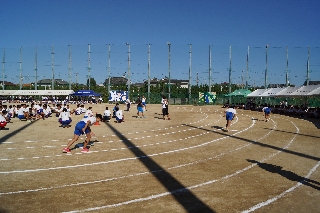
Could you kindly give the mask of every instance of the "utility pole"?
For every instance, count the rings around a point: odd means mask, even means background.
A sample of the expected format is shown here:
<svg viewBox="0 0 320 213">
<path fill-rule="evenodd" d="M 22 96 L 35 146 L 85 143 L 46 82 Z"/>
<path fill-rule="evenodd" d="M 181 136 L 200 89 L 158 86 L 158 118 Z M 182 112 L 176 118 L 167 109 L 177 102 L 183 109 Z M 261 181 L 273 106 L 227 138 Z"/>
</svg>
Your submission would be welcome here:
<svg viewBox="0 0 320 213">
<path fill-rule="evenodd" d="M 266 62 L 265 77 L 265 86 L 264 86 L 266 90 L 267 88 L 267 78 L 268 64 L 268 47 L 269 45 L 270 44 L 266 45 Z"/>
<path fill-rule="evenodd" d="M 211 92 L 211 78 L 212 66 L 211 62 L 212 64 L 211 53 L 211 45 L 209 45 L 209 92 Z M 198 76 L 198 73 L 197 74 Z"/>
<path fill-rule="evenodd" d="M 130 52 L 131 54 L 130 49 L 130 44 L 128 43 L 125 44 L 128 46 L 128 83 L 127 81 L 128 87 L 128 98 L 130 98 L 130 83 L 131 85 L 130 78 Z"/>
<path fill-rule="evenodd" d="M 189 76 L 188 91 L 189 95 L 188 100 L 189 98 L 189 105 L 191 102 L 191 80 L 192 64 L 192 44 L 189 44 L 189 49 L 190 47 L 189 54 Z"/>
<path fill-rule="evenodd" d="M 110 65 L 111 61 L 110 63 L 111 51 L 111 46 L 110 48 L 111 44 L 108 44 L 108 97 L 110 94 L 110 81 L 111 83 L 110 76 Z"/>
<path fill-rule="evenodd" d="M 289 85 L 289 81 L 288 70 L 288 45 L 286 48 L 286 87 L 290 86 Z"/>
<path fill-rule="evenodd" d="M 22 88 L 22 47 L 20 47 L 20 63 L 19 61 L 20 65 L 20 76 L 19 74 L 20 82 L 19 80 L 20 84 L 20 91 Z"/>
<path fill-rule="evenodd" d="M 310 48 L 308 45 L 308 53 L 307 68 L 307 74 L 306 78 L 307 76 L 306 83 L 308 87 L 309 85 L 309 78 L 310 72 L 309 68 L 310 64 Z"/>
<path fill-rule="evenodd" d="M 151 55 L 150 48 L 151 44 L 148 44 L 148 100 L 150 100 L 150 53 Z"/>
<path fill-rule="evenodd" d="M 54 81 L 55 77 L 54 72 L 54 47 L 52 44 L 52 54 L 51 52 L 52 56 L 52 83 L 51 90 L 54 90 Z"/>
<path fill-rule="evenodd" d="M 38 74 L 37 76 L 38 67 L 37 69 L 38 65 L 37 67 L 37 61 L 38 49 L 36 46 L 35 60 L 35 90 L 37 90 L 37 83 L 38 79 L 37 81 Z"/>
<path fill-rule="evenodd" d="M 168 100 L 170 101 L 171 95 L 171 43 L 169 42 L 167 42 L 168 48 L 168 94 L 169 92 L 168 96 Z"/>
<path fill-rule="evenodd" d="M 71 50 L 72 46 L 70 45 L 68 45 L 69 49 L 69 54 L 68 63 L 69 61 L 68 65 L 68 69 L 69 73 L 68 71 L 69 79 L 69 90 L 71 90 L 71 83 L 72 79 L 71 81 L 72 77 L 71 75 L 72 69 L 72 57 L 71 53 L 72 54 Z"/>
<path fill-rule="evenodd" d="M 89 43 L 88 46 L 88 87 L 90 91 L 90 83 L 91 85 L 90 78 L 91 78 L 90 75 L 91 68 L 90 65 L 91 65 L 90 62 L 90 52 L 91 54 L 90 49 L 91 45 Z"/>
<path fill-rule="evenodd" d="M 4 51 L 2 65 L 2 87 L 3 91 L 5 87 L 4 81 L 5 75 L 4 76 L 5 70 L 5 53 L 6 51 L 4 47 Z"/>
<path fill-rule="evenodd" d="M 232 81 L 231 83 L 232 79 L 231 81 L 232 77 L 231 79 L 232 67 L 232 48 L 230 45 L 229 49 L 230 47 L 229 59 L 230 57 L 229 73 L 229 94 L 231 93 L 231 89 Z M 229 104 L 231 104 L 231 96 L 229 96 Z"/>
<path fill-rule="evenodd" d="M 249 47 L 248 45 L 247 53 L 246 68 L 246 89 L 248 89 L 248 80 L 249 76 L 248 78 L 249 66 Z"/>
</svg>

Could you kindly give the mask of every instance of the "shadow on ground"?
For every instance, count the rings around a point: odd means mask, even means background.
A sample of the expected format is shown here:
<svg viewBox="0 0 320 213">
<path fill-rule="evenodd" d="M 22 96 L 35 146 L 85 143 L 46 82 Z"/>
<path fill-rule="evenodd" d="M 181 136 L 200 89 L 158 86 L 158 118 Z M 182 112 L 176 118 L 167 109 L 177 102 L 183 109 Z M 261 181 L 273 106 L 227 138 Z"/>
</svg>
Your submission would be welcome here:
<svg viewBox="0 0 320 213">
<path fill-rule="evenodd" d="M 150 172 L 168 191 L 183 208 L 188 212 L 214 213 L 214 210 L 210 209 L 210 207 L 205 204 L 188 189 L 168 172 L 153 160 L 146 155 L 148 154 L 145 153 L 129 140 L 120 132 L 116 128 L 111 125 L 107 123 L 106 125 L 120 138 L 127 147 L 137 147 L 134 149 L 129 149 L 137 158 Z M 153 172 L 155 171 L 162 171 L 160 172 Z"/>
</svg>

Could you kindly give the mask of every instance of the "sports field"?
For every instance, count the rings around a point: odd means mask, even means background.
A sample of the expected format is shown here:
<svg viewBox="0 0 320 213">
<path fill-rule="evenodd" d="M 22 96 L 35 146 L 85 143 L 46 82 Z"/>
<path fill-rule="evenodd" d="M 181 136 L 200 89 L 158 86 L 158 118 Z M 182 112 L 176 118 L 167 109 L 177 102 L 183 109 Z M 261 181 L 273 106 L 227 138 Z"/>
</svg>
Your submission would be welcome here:
<svg viewBox="0 0 320 213">
<path fill-rule="evenodd" d="M 319 120 L 311 122 L 303 119 L 272 114 L 270 122 L 266 122 L 261 112 L 237 109 L 238 116 L 233 120 L 229 133 L 222 130 L 226 123 L 223 113 L 224 109 L 218 106 L 199 106 L 169 105 L 170 120 L 162 120 L 161 105 L 147 105 L 146 118 L 136 118 L 136 109 L 133 105 L 130 112 L 124 111 L 125 123 L 108 122 L 91 128 L 95 135 L 92 140 L 89 153 L 81 153 L 81 143 L 85 140 L 82 135 L 70 155 L 61 152 L 73 135 L 74 126 L 81 116 L 73 116 L 72 128 L 60 128 L 56 116 L 30 123 L 13 119 L 13 123 L 7 124 L 7 129 L 0 131 L 0 145 L 1 149 L 0 160 L 0 212 L 99 212 L 220 212 L 320 212 L 320 137 Z M 112 109 L 113 105 L 93 105 L 93 112 L 102 113 L 106 106 Z"/>
</svg>

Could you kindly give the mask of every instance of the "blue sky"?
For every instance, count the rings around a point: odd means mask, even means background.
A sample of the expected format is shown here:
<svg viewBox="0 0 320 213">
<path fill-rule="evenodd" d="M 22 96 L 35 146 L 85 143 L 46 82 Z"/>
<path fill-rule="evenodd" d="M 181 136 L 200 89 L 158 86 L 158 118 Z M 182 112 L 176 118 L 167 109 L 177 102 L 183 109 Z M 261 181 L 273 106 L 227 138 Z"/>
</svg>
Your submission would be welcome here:
<svg viewBox="0 0 320 213">
<path fill-rule="evenodd" d="M 209 45 L 211 45 L 212 57 L 212 83 L 220 83 L 228 80 L 228 71 L 230 64 L 230 45 L 231 49 L 232 81 L 237 84 L 245 81 L 247 49 L 249 45 L 249 84 L 264 85 L 264 71 L 268 65 L 268 83 L 285 83 L 286 57 L 286 47 L 288 46 L 289 75 L 291 84 L 301 85 L 306 78 L 308 54 L 308 45 L 310 49 L 310 80 L 320 80 L 320 25 L 319 16 L 320 2 L 316 0 L 297 1 L 283 0 L 256 1 L 252 0 L 226 0 L 222 1 L 208 0 L 130 0 L 57 0 L 53 1 L 45 0 L 0 0 L 0 17 L 1 23 L 0 50 L 1 62 L 3 62 L 5 48 L 5 64 L 1 66 L 1 75 L 3 70 L 7 81 L 19 83 L 20 63 L 20 47 L 22 47 L 22 73 L 25 83 L 33 81 L 35 74 L 35 49 L 38 48 L 38 78 L 52 78 L 52 46 L 54 50 L 54 77 L 68 80 L 69 46 L 71 44 L 72 82 L 85 83 L 88 72 L 88 44 L 91 44 L 90 62 L 91 74 L 99 84 L 108 76 L 108 44 L 112 44 L 110 54 L 111 76 L 121 76 L 128 68 L 128 47 L 125 43 L 130 43 L 130 68 L 132 82 L 140 82 L 148 77 L 148 44 L 152 44 L 150 53 L 151 77 L 161 78 L 168 75 L 168 47 L 167 42 L 171 42 L 171 78 L 188 79 L 188 72 L 190 61 L 190 45 L 191 43 L 192 84 L 201 83 L 207 83 L 209 64 Z M 268 63 L 266 63 L 266 45 L 268 45 Z"/>
</svg>

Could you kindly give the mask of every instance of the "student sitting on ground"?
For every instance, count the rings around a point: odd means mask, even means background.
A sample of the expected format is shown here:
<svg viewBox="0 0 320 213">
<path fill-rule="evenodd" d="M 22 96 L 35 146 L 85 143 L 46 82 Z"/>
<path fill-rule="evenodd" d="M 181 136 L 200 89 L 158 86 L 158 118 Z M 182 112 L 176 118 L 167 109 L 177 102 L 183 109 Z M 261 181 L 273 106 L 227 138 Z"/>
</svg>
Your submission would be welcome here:
<svg viewBox="0 0 320 213">
<path fill-rule="evenodd" d="M 18 105 L 19 110 L 18 108 L 18 117 L 20 120 L 23 119 L 29 120 L 30 119 L 29 116 L 29 110 L 26 109 L 26 105 L 25 104 L 21 104 L 23 105 L 20 105 L 20 109 L 19 106 Z"/>
<path fill-rule="evenodd" d="M 117 112 L 116 110 L 116 119 L 117 123 L 125 122 L 124 121 L 124 116 L 122 112 L 122 110 L 118 110 Z"/>
<path fill-rule="evenodd" d="M 86 111 L 84 115 L 84 118 L 91 117 L 93 116 L 92 107 L 89 107 Z"/>
<path fill-rule="evenodd" d="M 60 114 L 59 118 L 59 122 L 62 126 L 63 128 L 67 127 L 68 129 L 70 126 L 70 124 L 72 121 L 70 114 L 71 113 L 67 111 L 67 108 L 63 108 L 63 110 Z"/>
<path fill-rule="evenodd" d="M 107 106 L 104 112 L 103 121 L 105 121 L 109 122 L 111 114 L 110 110 L 109 110 Z"/>
<path fill-rule="evenodd" d="M 119 109 L 119 103 L 116 103 L 116 104 L 113 109 L 113 117 L 116 117 L 116 113 Z"/>
<path fill-rule="evenodd" d="M 6 119 L 5 118 L 1 113 L 0 116 L 0 130 L 4 129 L 7 123 Z"/>
</svg>

